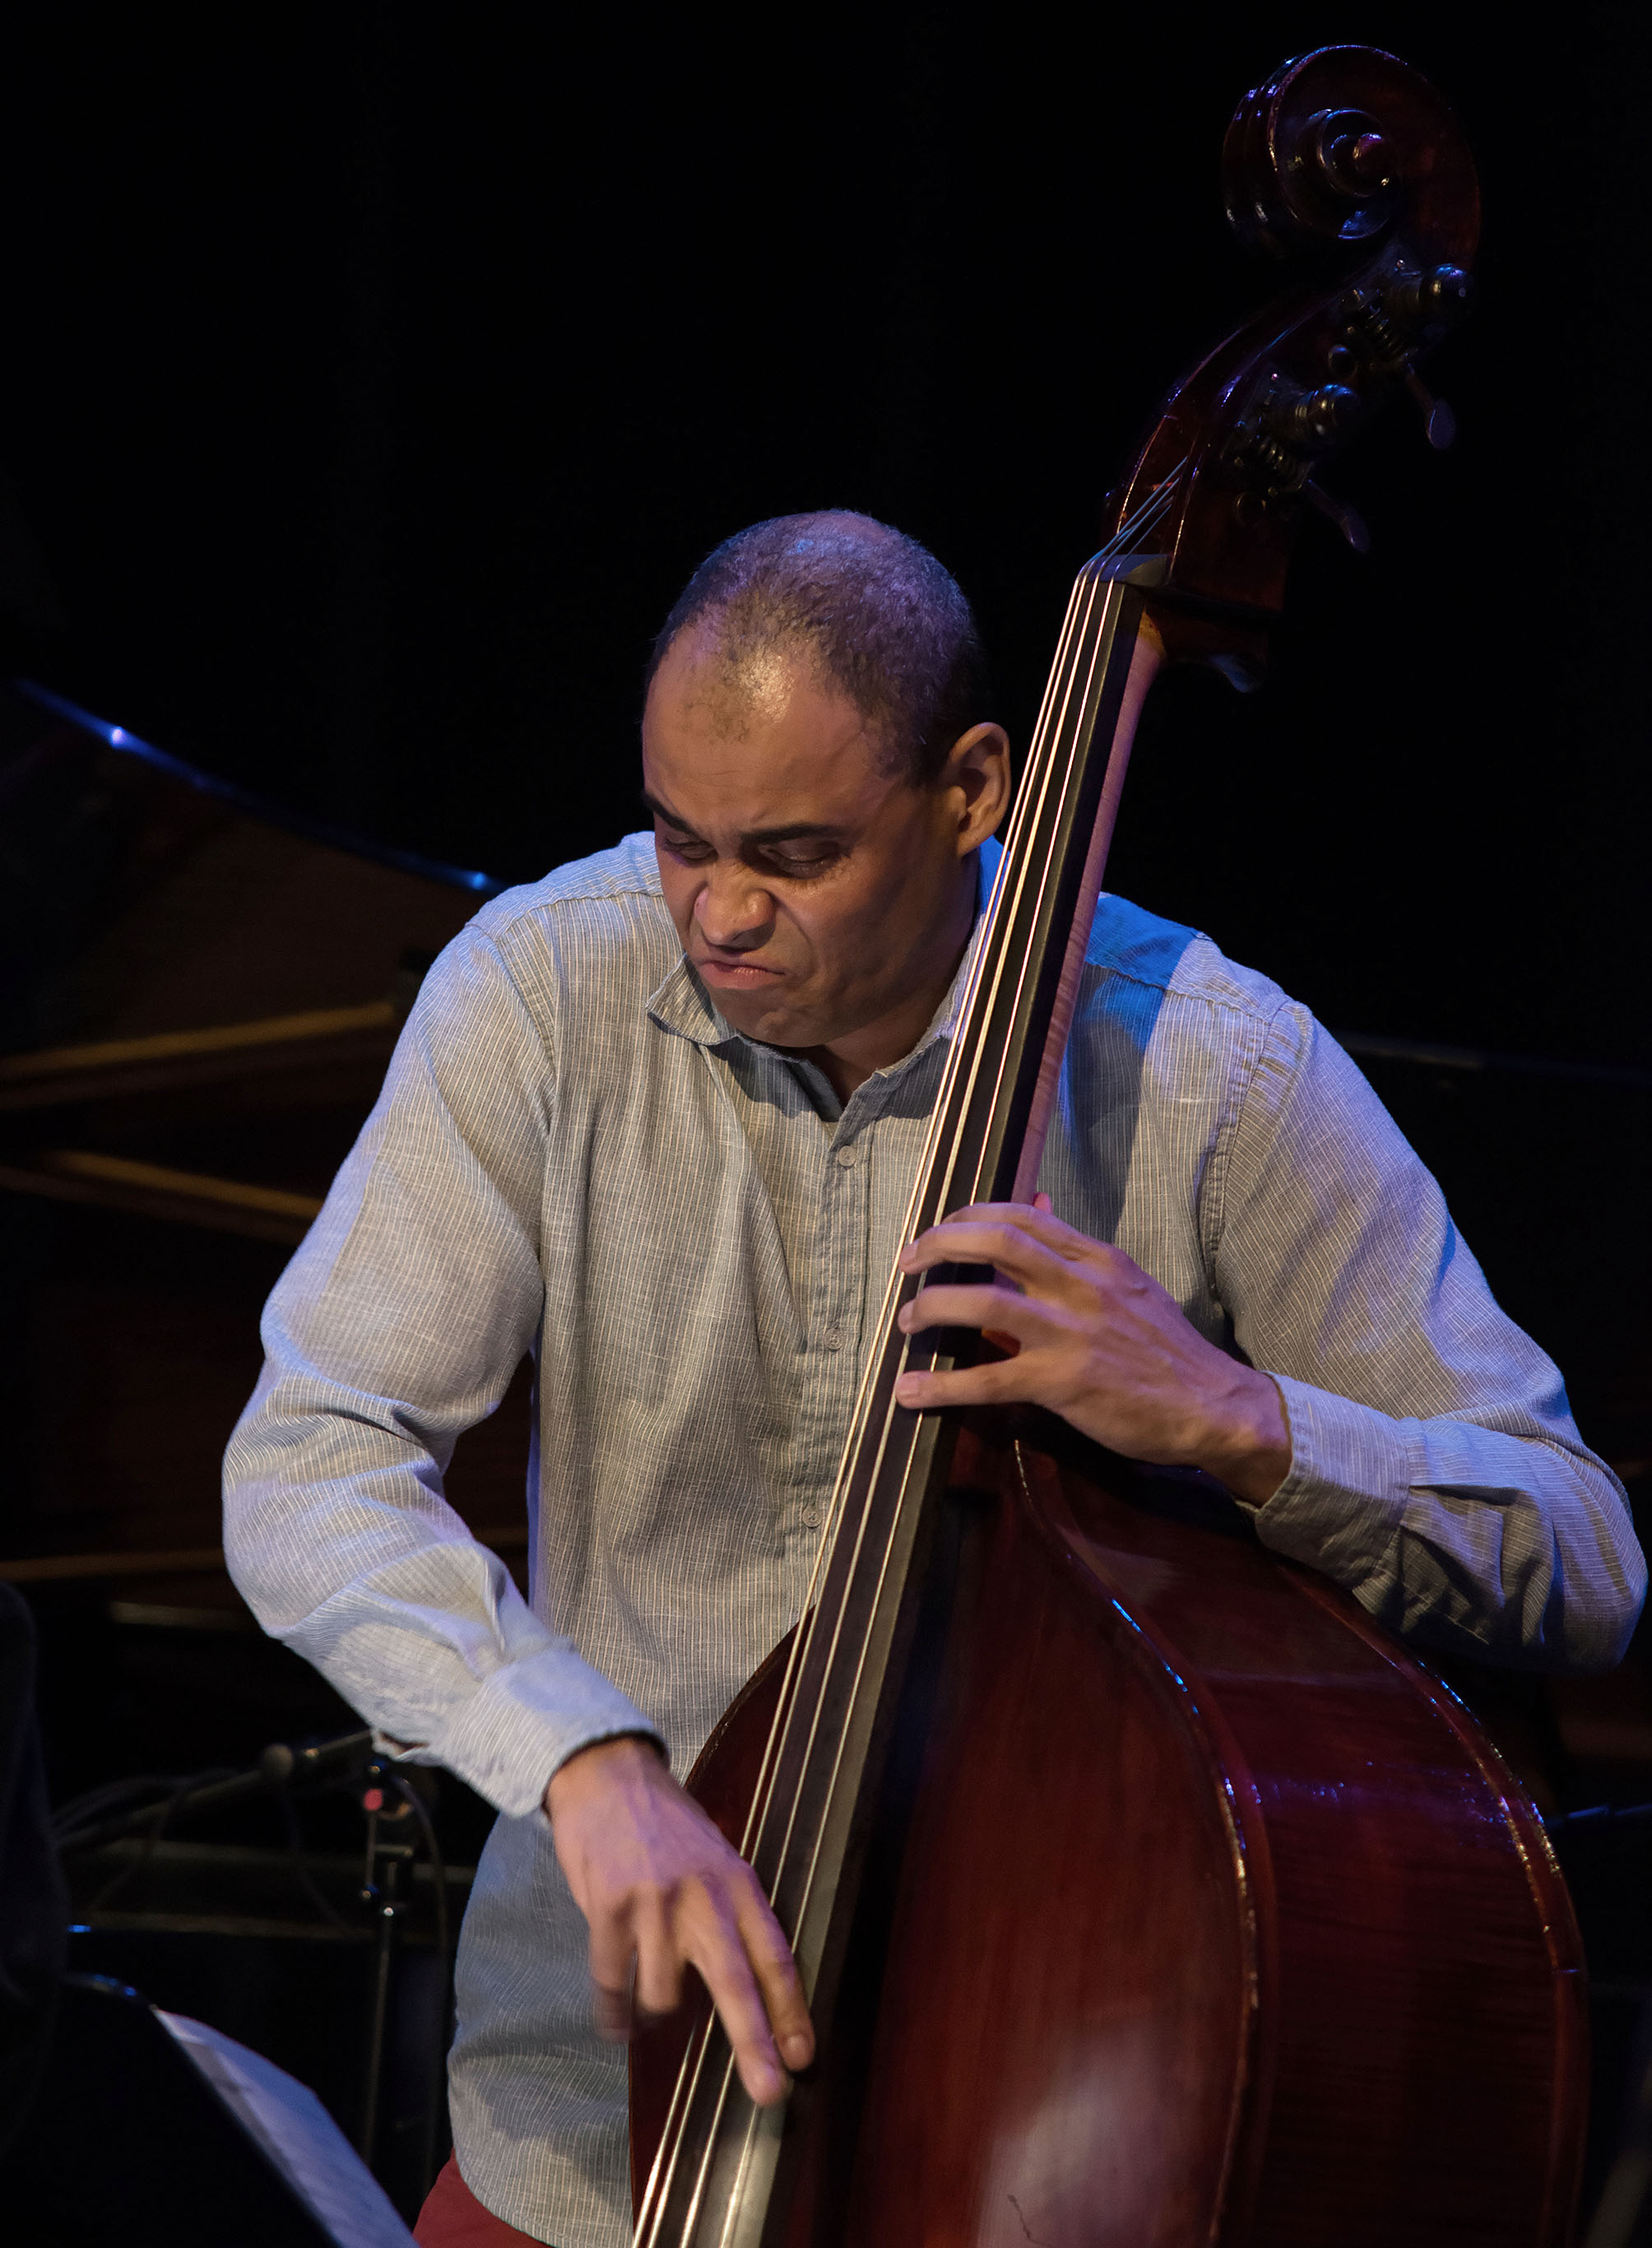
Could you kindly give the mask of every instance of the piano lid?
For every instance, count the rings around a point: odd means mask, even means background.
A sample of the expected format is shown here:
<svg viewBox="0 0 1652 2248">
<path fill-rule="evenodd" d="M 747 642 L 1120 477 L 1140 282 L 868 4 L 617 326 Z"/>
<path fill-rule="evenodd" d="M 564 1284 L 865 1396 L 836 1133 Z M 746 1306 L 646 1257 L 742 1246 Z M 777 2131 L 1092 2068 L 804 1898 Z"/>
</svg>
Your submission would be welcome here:
<svg viewBox="0 0 1652 2248">
<path fill-rule="evenodd" d="M 40 688 L 25 684 L 9 700 L 0 757 L 0 1189 L 83 1201 L 281 1240 L 298 1240 L 375 1093 L 398 1027 L 428 962 L 501 884 L 490 875 L 448 867 L 266 804 Z"/>
<path fill-rule="evenodd" d="M 53 696 L 0 689 L 0 1401 L 9 1429 L 2 1575 L 97 1601 L 129 1575 L 120 1614 L 217 1628 L 250 1621 L 222 1573 L 217 1524 L 218 1462 L 259 1367 L 258 1308 L 292 1245 L 302 1239 L 376 1096 L 396 1034 L 428 963 L 501 884 L 301 818 L 230 786 Z M 494 1546 L 522 1554 L 529 1410 L 525 1370 L 500 1409 L 465 1442 L 449 1498 Z"/>
</svg>

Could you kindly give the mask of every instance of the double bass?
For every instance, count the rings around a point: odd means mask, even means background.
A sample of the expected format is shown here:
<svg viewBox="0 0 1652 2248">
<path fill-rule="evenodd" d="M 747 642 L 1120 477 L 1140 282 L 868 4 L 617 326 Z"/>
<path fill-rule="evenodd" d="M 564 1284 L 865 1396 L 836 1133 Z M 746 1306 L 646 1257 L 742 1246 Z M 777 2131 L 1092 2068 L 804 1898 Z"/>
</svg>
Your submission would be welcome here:
<svg viewBox="0 0 1652 2248">
<path fill-rule="evenodd" d="M 720 1721 L 689 1785 L 756 1870 L 793 1946 L 815 2021 L 819 2055 L 780 2108 L 753 2107 L 704 1996 L 632 2048 L 632 2129 L 637 2248 L 1557 2248 L 1570 2234 L 1587 2078 L 1581 1955 L 1566 1895 L 1535 1810 L 1455 1695 L 1328 1580 L 1268 1552 L 1242 1509 L 1204 1476 L 1133 1467 L 1035 1411 L 908 1412 L 893 1401 L 901 1371 L 958 1363 L 980 1337 L 901 1332 L 896 1315 L 919 1283 L 896 1271 L 884 1298 L 805 1615 Z M 1450 432 L 1417 367 L 1465 304 L 1479 218 L 1475 168 L 1449 110 L 1416 72 L 1380 51 L 1342 45 L 1293 60 L 1241 101 L 1223 148 L 1227 211 L 1242 240 L 1295 270 L 1296 281 L 1176 385 L 1107 512 L 1107 540 L 1075 582 L 912 1197 L 907 1239 L 972 1203 L 1031 1200 L 1137 714 L 1164 662 L 1203 661 L 1245 687 L 1260 678 L 1293 542 L 1316 512 L 1359 545 L 1363 527 L 1320 486 L 1320 468 L 1390 398 L 1409 394 L 1436 444 Z"/>
</svg>

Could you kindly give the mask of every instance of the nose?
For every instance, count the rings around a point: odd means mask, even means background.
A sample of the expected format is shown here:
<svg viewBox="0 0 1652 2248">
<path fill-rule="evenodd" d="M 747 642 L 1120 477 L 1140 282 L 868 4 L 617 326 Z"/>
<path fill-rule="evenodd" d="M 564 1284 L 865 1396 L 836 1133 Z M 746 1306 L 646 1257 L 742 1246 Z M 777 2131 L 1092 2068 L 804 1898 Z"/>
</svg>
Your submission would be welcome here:
<svg viewBox="0 0 1652 2248">
<path fill-rule="evenodd" d="M 719 950 L 745 951 L 761 945 L 771 932 L 774 918 L 773 903 L 763 886 L 737 862 L 719 861 L 709 869 L 695 901 L 694 917 L 708 946 Z"/>
</svg>

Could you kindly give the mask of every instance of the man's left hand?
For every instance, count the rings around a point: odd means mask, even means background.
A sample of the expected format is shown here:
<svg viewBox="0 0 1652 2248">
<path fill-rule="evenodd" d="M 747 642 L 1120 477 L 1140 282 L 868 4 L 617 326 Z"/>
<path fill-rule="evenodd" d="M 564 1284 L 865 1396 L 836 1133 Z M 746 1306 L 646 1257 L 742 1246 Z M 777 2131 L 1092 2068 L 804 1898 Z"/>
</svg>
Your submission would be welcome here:
<svg viewBox="0 0 1652 2248">
<path fill-rule="evenodd" d="M 900 1313 L 900 1324 L 909 1334 L 932 1326 L 977 1327 L 1019 1346 L 1013 1357 L 942 1374 L 904 1374 L 895 1386 L 896 1401 L 912 1409 L 1026 1402 L 1047 1408 L 1089 1436 L 1125 1456 L 1152 1463 L 1198 1466 L 1217 1477 L 1239 1498 L 1259 1506 L 1276 1491 L 1292 1464 L 1289 1431 L 1280 1392 L 1272 1380 L 1202 1338 L 1163 1287 L 1119 1249 L 1091 1239 L 1054 1217 L 1042 1194 L 1034 1205 L 987 1204 L 963 1209 L 901 1251 L 900 1266 L 910 1274 L 943 1264 L 994 1267 L 997 1281 L 985 1285 L 929 1285 Z"/>
</svg>

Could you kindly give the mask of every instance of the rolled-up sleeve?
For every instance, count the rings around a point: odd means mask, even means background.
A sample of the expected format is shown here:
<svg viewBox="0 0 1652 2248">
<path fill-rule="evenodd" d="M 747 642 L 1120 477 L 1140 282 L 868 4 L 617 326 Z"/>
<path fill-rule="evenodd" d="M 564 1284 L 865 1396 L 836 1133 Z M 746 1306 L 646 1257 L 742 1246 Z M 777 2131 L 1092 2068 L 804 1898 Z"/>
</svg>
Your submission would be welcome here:
<svg viewBox="0 0 1652 2248">
<path fill-rule="evenodd" d="M 498 1559 L 478 1544 L 443 1498 L 442 1477 L 459 1436 L 494 1410 L 537 1333 L 544 1302 L 538 1238 L 545 1144 L 554 1101 L 552 1026 L 535 1021 L 487 937 L 472 929 L 433 968 L 398 1045 L 381 1096 L 310 1233 L 271 1296 L 264 1320 L 264 1371 L 226 1454 L 224 1537 L 230 1573 L 265 1629 L 309 1659 L 381 1735 L 420 1760 L 447 1765 L 507 1815 L 532 1813 L 558 1765 L 593 1740 L 655 1728 L 621 1692 L 532 1614 Z"/>
<path fill-rule="evenodd" d="M 1333 1576 L 1383 1624 L 1450 1653 L 1552 1669 L 1606 1668 L 1621 1656 L 1645 1596 L 1646 1570 L 1620 1481 L 1581 1442 L 1554 1362 L 1498 1308 L 1472 1255 L 1456 1232 L 1438 1188 L 1351 1061 L 1301 1009 L 1286 1004 L 1274 1018 L 1210 1178 L 1214 1282 L 1244 1354 L 1278 1381 L 1289 1418 L 1293 1461 L 1286 1479 L 1255 1517 L 1264 1542 Z"/>
</svg>

